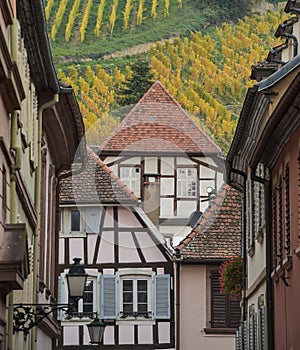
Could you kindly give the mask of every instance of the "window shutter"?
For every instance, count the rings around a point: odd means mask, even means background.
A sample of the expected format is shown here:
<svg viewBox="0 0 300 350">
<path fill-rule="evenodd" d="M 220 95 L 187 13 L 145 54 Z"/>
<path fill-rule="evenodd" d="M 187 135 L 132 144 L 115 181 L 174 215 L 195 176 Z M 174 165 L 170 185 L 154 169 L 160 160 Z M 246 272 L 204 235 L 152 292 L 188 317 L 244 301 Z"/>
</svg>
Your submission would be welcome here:
<svg viewBox="0 0 300 350">
<path fill-rule="evenodd" d="M 117 298 L 116 291 L 117 293 L 116 282 L 116 276 L 114 275 L 101 275 L 101 282 L 100 305 L 100 318 L 103 319 L 116 319 L 117 311 Z"/>
<path fill-rule="evenodd" d="M 170 319 L 170 275 L 156 275 L 155 278 L 155 307 L 154 314 L 156 319 Z"/>
<path fill-rule="evenodd" d="M 236 350 L 243 350 L 242 345 L 242 327 L 239 327 L 237 331 L 236 332 L 235 347 Z"/>
<path fill-rule="evenodd" d="M 63 279 L 60 275 L 58 278 L 58 293 L 57 298 L 58 304 L 62 304 L 63 303 L 62 301 L 63 285 Z M 62 320 L 63 316 L 63 312 L 62 310 L 58 310 L 57 314 L 57 318 L 60 322 Z"/>
<path fill-rule="evenodd" d="M 247 321 L 243 321 L 243 349 L 248 349 L 248 330 L 249 332 L 248 325 L 248 321 L 246 320 Z"/>
<path fill-rule="evenodd" d="M 227 326 L 231 327 L 232 328 L 237 328 L 240 326 L 241 322 L 241 309 L 239 300 L 232 299 L 232 297 L 229 297 L 229 318 L 230 318 Z"/>
<path fill-rule="evenodd" d="M 219 275 L 218 271 L 212 271 L 211 274 L 211 327 L 214 328 L 226 328 L 226 303 L 227 295 L 220 292 L 220 288 Z"/>
</svg>

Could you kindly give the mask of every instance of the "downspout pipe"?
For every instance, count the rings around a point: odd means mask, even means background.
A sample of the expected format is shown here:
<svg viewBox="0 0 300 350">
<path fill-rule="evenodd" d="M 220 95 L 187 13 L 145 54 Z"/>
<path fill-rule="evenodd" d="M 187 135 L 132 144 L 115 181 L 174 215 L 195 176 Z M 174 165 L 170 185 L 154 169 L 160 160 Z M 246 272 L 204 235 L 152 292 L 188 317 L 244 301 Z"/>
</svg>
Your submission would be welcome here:
<svg viewBox="0 0 300 350">
<path fill-rule="evenodd" d="M 173 257 L 175 265 L 176 279 L 176 294 L 175 299 L 176 297 L 175 304 L 175 320 L 176 328 L 175 335 L 176 333 L 175 348 L 176 350 L 180 350 L 180 329 L 181 325 L 180 320 L 181 315 L 180 314 L 181 303 L 180 299 L 181 297 L 180 293 L 181 289 L 181 278 L 180 274 L 181 270 L 181 264 L 183 260 L 183 258 L 179 249 L 177 248 Z"/>
<path fill-rule="evenodd" d="M 265 205 L 266 227 L 266 295 L 267 321 L 268 343 L 267 348 L 270 350 L 274 350 L 274 323 L 273 300 L 273 284 L 271 276 L 272 270 L 272 236 L 271 213 L 271 190 L 270 181 L 266 181 L 264 184 L 265 200 Z"/>
<path fill-rule="evenodd" d="M 33 288 L 32 303 L 35 304 L 37 303 L 37 284 L 38 262 L 38 247 L 40 227 L 40 207 L 41 203 L 40 199 L 41 191 L 41 159 L 42 137 L 42 131 L 43 113 L 46 109 L 51 107 L 56 104 L 59 100 L 59 95 L 55 94 L 52 100 L 49 101 L 40 106 L 38 112 L 38 127 L 37 150 L 37 164 L 35 172 L 35 192 L 34 205 L 37 217 L 37 224 L 34 231 L 33 240 Z M 36 327 L 33 327 L 32 331 L 31 344 L 31 350 L 36 350 Z"/>
<path fill-rule="evenodd" d="M 243 261 L 242 280 L 242 321 L 248 320 L 247 319 L 247 304 L 246 293 L 247 283 L 246 285 L 247 279 L 247 244 L 246 239 L 247 241 L 246 234 L 246 196 L 247 192 L 246 188 L 247 174 L 237 169 L 232 168 L 232 162 L 229 162 L 229 167 L 228 178 L 230 178 L 230 173 L 234 173 L 242 177 L 243 179 L 243 199 L 242 226 L 242 257 Z"/>
<path fill-rule="evenodd" d="M 286 33 L 284 33 L 280 36 L 288 38 L 293 40 L 293 57 L 296 57 L 298 54 L 298 40 L 296 36 L 292 34 Z"/>
</svg>

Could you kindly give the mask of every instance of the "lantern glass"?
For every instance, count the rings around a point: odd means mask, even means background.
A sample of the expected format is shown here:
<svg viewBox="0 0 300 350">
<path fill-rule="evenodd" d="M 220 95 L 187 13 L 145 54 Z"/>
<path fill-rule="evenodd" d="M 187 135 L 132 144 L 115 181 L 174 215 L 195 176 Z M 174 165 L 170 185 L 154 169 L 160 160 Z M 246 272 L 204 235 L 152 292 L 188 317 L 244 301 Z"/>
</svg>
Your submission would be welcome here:
<svg viewBox="0 0 300 350">
<path fill-rule="evenodd" d="M 74 258 L 73 260 L 74 262 L 66 276 L 67 280 L 69 295 L 70 298 L 81 298 L 83 297 L 87 276 L 88 276 L 84 268 L 80 263 L 81 259 L 79 258 Z"/>
<path fill-rule="evenodd" d="M 102 341 L 106 325 L 105 323 L 97 318 L 95 318 L 91 323 L 87 325 L 90 337 L 90 343 L 93 344 L 100 344 Z"/>
</svg>

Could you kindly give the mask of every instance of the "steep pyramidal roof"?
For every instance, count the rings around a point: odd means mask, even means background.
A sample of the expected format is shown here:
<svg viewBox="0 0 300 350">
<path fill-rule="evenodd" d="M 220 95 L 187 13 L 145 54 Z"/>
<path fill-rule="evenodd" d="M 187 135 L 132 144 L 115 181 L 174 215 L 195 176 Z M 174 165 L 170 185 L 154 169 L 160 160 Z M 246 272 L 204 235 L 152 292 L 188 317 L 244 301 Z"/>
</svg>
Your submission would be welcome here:
<svg viewBox="0 0 300 350">
<path fill-rule="evenodd" d="M 241 213 L 242 197 L 240 193 L 230 186 L 224 184 L 218 193 L 216 198 L 203 213 L 196 226 L 180 243 L 177 247 L 186 261 L 213 260 L 221 260 L 228 259 L 240 254 L 241 226 Z"/>
<path fill-rule="evenodd" d="M 113 153 L 117 154 L 123 152 L 145 152 L 143 153 L 160 152 L 172 153 L 182 152 L 191 154 L 220 155 L 220 149 L 214 142 L 189 116 L 161 83 L 157 80 L 129 113 L 118 127 L 100 147 L 101 153 Z"/>
</svg>

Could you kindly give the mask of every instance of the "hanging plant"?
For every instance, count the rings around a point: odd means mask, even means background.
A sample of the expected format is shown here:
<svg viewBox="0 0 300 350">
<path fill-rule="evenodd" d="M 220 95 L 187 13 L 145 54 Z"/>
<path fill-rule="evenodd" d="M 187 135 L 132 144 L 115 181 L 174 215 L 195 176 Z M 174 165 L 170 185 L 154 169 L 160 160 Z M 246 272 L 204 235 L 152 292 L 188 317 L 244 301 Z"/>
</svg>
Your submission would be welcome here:
<svg viewBox="0 0 300 350">
<path fill-rule="evenodd" d="M 237 256 L 227 261 L 222 264 L 219 271 L 220 275 L 220 279 L 221 291 L 223 293 L 232 295 L 235 298 L 239 300 L 241 298 L 242 284 L 242 270 L 243 262 L 240 256 Z"/>
</svg>

